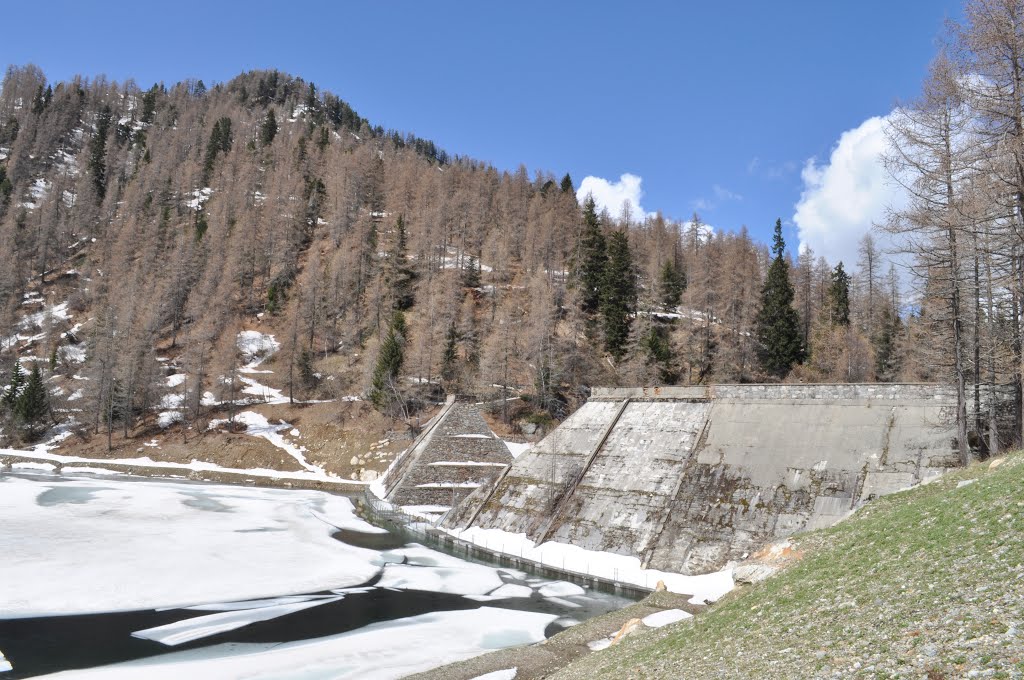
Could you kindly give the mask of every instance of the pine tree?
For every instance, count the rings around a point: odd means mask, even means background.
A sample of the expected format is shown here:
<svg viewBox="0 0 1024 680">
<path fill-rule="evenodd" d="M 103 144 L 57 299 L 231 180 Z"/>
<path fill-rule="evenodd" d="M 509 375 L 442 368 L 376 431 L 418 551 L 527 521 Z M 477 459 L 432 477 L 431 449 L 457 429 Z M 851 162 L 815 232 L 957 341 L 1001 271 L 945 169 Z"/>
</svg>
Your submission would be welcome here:
<svg viewBox="0 0 1024 680">
<path fill-rule="evenodd" d="M 150 123 L 154 120 L 156 105 L 156 97 L 158 90 L 157 85 L 153 85 L 142 97 L 142 108 L 140 120 L 143 123 Z"/>
<path fill-rule="evenodd" d="M 11 370 L 10 380 L 6 392 L 3 394 L 2 401 L 5 406 L 13 410 L 24 387 L 25 383 L 25 375 L 19 361 L 16 360 Z"/>
<path fill-rule="evenodd" d="M 396 242 L 389 258 L 390 271 L 389 276 L 395 309 L 403 311 L 407 310 L 413 306 L 415 299 L 414 289 L 415 273 L 408 264 L 407 253 L 407 234 L 403 215 L 399 215 L 396 224 Z M 476 279 L 479 287 L 479 276 L 477 272 Z"/>
<path fill-rule="evenodd" d="M 268 110 L 267 115 L 262 124 L 260 130 L 260 141 L 263 146 L 269 146 L 273 141 L 278 131 L 278 126 L 273 108 Z"/>
<path fill-rule="evenodd" d="M 637 300 L 637 290 L 634 269 L 626 231 L 614 231 L 608 244 L 608 259 L 601 288 L 600 305 L 605 337 L 605 349 L 617 360 L 624 356 Z"/>
<path fill-rule="evenodd" d="M 460 339 L 460 335 L 457 325 L 453 319 L 448 328 L 446 336 L 445 347 L 442 355 L 441 376 L 442 381 L 449 384 L 457 382 L 459 372 L 458 359 L 458 343 Z"/>
<path fill-rule="evenodd" d="M 878 326 L 878 332 L 873 340 L 876 364 L 875 368 L 877 379 L 884 382 L 889 382 L 895 380 L 899 374 L 900 365 L 898 350 L 898 342 L 902 329 L 902 323 L 900 317 L 887 305 L 882 310 Z"/>
<path fill-rule="evenodd" d="M 687 284 L 687 280 L 685 274 L 681 268 L 677 267 L 673 259 L 668 259 L 664 264 L 660 273 L 660 283 L 661 299 L 666 308 L 671 309 L 675 308 L 680 304 L 682 293 L 686 290 Z"/>
<path fill-rule="evenodd" d="M 28 432 L 30 437 L 34 437 L 38 432 L 40 426 L 49 414 L 50 409 L 48 396 L 41 372 L 38 365 L 34 365 L 23 390 L 17 400 L 15 406 L 15 414 Z"/>
<path fill-rule="evenodd" d="M 672 367 L 673 355 L 667 332 L 663 329 L 653 325 L 643 339 L 643 347 L 647 355 L 646 360 L 648 364 L 657 367 L 660 382 L 664 384 L 673 384 L 678 378 L 678 372 Z"/>
<path fill-rule="evenodd" d="M 798 315 L 792 304 L 794 297 L 794 290 L 789 278 L 789 265 L 784 256 L 785 244 L 782 235 L 781 220 L 777 220 L 774 231 L 772 251 L 774 257 L 769 267 L 761 297 L 761 308 L 756 319 L 756 335 L 759 342 L 759 355 L 763 368 L 772 375 L 783 377 L 797 363 L 803 360 L 805 352 L 802 342 Z"/>
<path fill-rule="evenodd" d="M 105 195 L 107 183 L 106 172 L 106 139 L 108 134 L 112 116 L 111 108 L 106 104 L 97 116 L 96 132 L 89 144 L 89 171 L 96 196 L 97 205 L 101 203 Z"/>
<path fill-rule="evenodd" d="M 6 203 L 13 192 L 13 185 L 7 174 L 6 169 L 2 166 L 0 166 L 0 209 Z"/>
<path fill-rule="evenodd" d="M 588 195 L 583 209 L 584 227 L 579 246 L 576 275 L 581 291 L 580 303 L 582 311 L 589 314 L 595 313 L 600 309 L 601 294 L 607 258 L 606 243 L 596 211 L 596 204 L 592 196 Z"/>
<path fill-rule="evenodd" d="M 395 393 L 395 385 L 404 361 L 404 352 L 405 338 L 407 331 L 404 315 L 399 311 L 395 311 L 387 334 L 381 344 L 372 377 L 371 384 L 370 397 L 375 406 L 380 409 L 385 409 L 394 403 L 397 397 Z"/>
<path fill-rule="evenodd" d="M 223 153 L 228 153 L 231 149 L 233 141 L 231 118 L 223 117 L 216 121 L 212 129 L 209 141 L 207 145 L 204 163 L 202 182 L 204 186 L 208 186 L 212 177 L 213 169 L 217 156 Z"/>
<path fill-rule="evenodd" d="M 566 193 L 573 194 L 575 193 L 572 179 L 569 173 L 566 173 L 564 177 L 562 178 L 560 186 L 562 193 Z"/>
<path fill-rule="evenodd" d="M 480 270 L 477 260 L 472 256 L 470 256 L 466 267 L 463 273 L 463 279 L 462 283 L 463 287 L 475 289 L 480 287 L 481 283 Z"/>
<path fill-rule="evenodd" d="M 316 385 L 318 379 L 313 367 L 313 354 L 308 348 L 304 348 L 299 355 L 298 364 L 300 377 L 303 387 L 308 389 Z"/>
<path fill-rule="evenodd" d="M 849 298 L 850 276 L 846 273 L 842 262 L 840 261 L 831 274 L 831 283 L 828 291 L 830 320 L 834 325 L 849 326 L 850 322 L 850 302 Z"/>
</svg>

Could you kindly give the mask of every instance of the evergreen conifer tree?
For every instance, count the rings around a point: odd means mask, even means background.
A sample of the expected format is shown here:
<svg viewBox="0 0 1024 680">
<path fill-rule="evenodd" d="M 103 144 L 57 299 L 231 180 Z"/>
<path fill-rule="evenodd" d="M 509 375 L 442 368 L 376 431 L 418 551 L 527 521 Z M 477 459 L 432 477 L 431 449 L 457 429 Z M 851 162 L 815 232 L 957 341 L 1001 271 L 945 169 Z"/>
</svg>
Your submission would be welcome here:
<svg viewBox="0 0 1024 680">
<path fill-rule="evenodd" d="M 608 245 L 608 257 L 601 289 L 600 309 L 603 322 L 606 350 L 617 360 L 624 356 L 637 300 L 637 292 L 634 269 L 626 231 L 615 231 L 611 235 Z"/>
<path fill-rule="evenodd" d="M 44 422 L 49 413 L 49 403 L 47 391 L 38 365 L 34 365 L 22 391 L 15 404 L 15 414 L 28 432 L 30 437 L 34 437 L 39 432 L 39 428 Z"/>
<path fill-rule="evenodd" d="M 882 311 L 877 334 L 873 340 L 876 363 L 875 369 L 878 381 L 888 382 L 895 380 L 899 373 L 899 364 L 898 341 L 902 328 L 901 318 L 887 305 Z"/>
<path fill-rule="evenodd" d="M 96 131 L 89 145 L 89 171 L 96 196 L 97 204 L 102 203 L 106 190 L 106 139 L 109 131 L 112 115 L 109 105 L 105 105 L 97 116 Z"/>
<path fill-rule="evenodd" d="M 596 204 L 592 196 L 588 196 L 584 203 L 583 217 L 584 227 L 579 248 L 576 276 L 581 290 L 580 302 L 582 311 L 589 314 L 595 313 L 599 310 L 607 256 L 606 251 L 606 243 L 596 211 Z"/>
<path fill-rule="evenodd" d="M 673 369 L 672 362 L 673 356 L 667 333 L 663 329 L 653 325 L 643 339 L 643 346 L 647 356 L 647 364 L 658 367 L 658 376 L 661 383 L 666 384 L 674 383 L 678 378 L 678 372 Z"/>
<path fill-rule="evenodd" d="M 405 318 L 401 311 L 395 311 L 386 336 L 381 343 L 371 381 L 370 398 L 376 407 L 383 410 L 393 404 L 397 397 L 394 387 L 404 362 L 404 353 L 405 337 L 407 332 Z"/>
<path fill-rule="evenodd" d="M 156 105 L 156 97 L 158 90 L 157 85 L 153 85 L 142 97 L 142 109 L 140 121 L 144 123 L 150 123 L 154 120 Z"/>
<path fill-rule="evenodd" d="M 785 244 L 782 235 L 781 220 L 777 220 L 774 231 L 772 251 L 774 257 L 769 267 L 761 297 L 761 308 L 756 318 L 756 334 L 759 345 L 759 355 L 763 368 L 772 375 L 783 377 L 797 363 L 803 361 L 805 351 L 802 345 L 798 315 L 792 304 L 795 294 L 789 278 L 789 265 L 784 256 Z"/>
<path fill-rule="evenodd" d="M 233 138 L 231 127 L 231 119 L 227 117 L 221 117 L 215 123 L 212 129 L 209 141 L 207 145 L 204 163 L 202 182 L 204 186 L 208 186 L 212 177 L 214 164 L 219 154 L 229 152 L 232 146 Z"/>
<path fill-rule="evenodd" d="M 263 146 L 269 146 L 273 141 L 278 131 L 278 127 L 274 110 L 270 108 L 260 128 L 260 141 Z"/>
<path fill-rule="evenodd" d="M 479 265 L 476 259 L 473 256 L 469 256 L 468 263 L 463 273 L 463 286 L 467 288 L 479 288 L 481 284 L 480 271 Z"/>
<path fill-rule="evenodd" d="M 680 303 L 683 293 L 687 286 L 687 280 L 685 274 L 681 268 L 677 267 L 673 259 L 668 259 L 664 264 L 660 273 L 660 284 L 661 298 L 662 302 L 667 308 L 672 309 L 676 308 Z"/>
<path fill-rule="evenodd" d="M 831 283 L 828 291 L 830 310 L 830 320 L 834 325 L 849 326 L 850 322 L 850 305 L 849 294 L 850 278 L 844 269 L 843 263 L 840 261 L 831 274 Z"/>
<path fill-rule="evenodd" d="M 414 292 L 415 273 L 409 265 L 406 253 L 407 247 L 407 234 L 403 215 L 399 215 L 396 224 L 396 242 L 389 259 L 390 269 L 389 275 L 395 308 L 404 311 L 412 307 L 415 299 Z M 479 286 L 479 274 L 476 274 L 477 284 Z"/>
<path fill-rule="evenodd" d="M 567 193 L 574 194 L 574 188 L 572 179 L 569 173 L 566 173 L 564 177 L 562 178 L 560 186 L 562 193 Z"/>
<path fill-rule="evenodd" d="M 441 374 L 442 381 L 446 383 L 455 383 L 458 377 L 458 343 L 460 339 L 460 335 L 454 319 L 449 325 L 446 336 L 445 346 L 442 357 Z"/>
<path fill-rule="evenodd" d="M 24 387 L 25 383 L 25 375 L 19 361 L 16 360 L 11 370 L 10 380 L 6 391 L 3 395 L 2 401 L 5 406 L 13 410 Z"/>
</svg>

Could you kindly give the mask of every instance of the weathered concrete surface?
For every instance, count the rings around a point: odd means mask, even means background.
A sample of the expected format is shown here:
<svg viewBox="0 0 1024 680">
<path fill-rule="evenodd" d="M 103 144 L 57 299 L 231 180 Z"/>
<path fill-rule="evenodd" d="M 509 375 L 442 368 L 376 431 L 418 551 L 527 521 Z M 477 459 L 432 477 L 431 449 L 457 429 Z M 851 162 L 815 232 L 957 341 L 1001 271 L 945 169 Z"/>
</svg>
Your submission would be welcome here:
<svg viewBox="0 0 1024 680">
<path fill-rule="evenodd" d="M 577 477 L 619 406 L 616 401 L 590 401 L 572 415 L 540 442 L 517 459 L 483 507 L 474 524 L 484 526 L 500 526 L 510 531 L 535 535 L 542 530 L 562 496 L 566 484 Z M 459 520 L 450 516 L 446 523 L 453 525 Z M 479 503 L 480 497 L 469 499 Z"/>
<path fill-rule="evenodd" d="M 936 385 L 734 385 L 687 388 L 595 390 L 592 399 L 533 449 L 519 458 L 490 495 L 476 494 L 468 502 L 483 507 L 450 515 L 453 525 L 475 517 L 474 525 L 527 533 L 533 540 L 559 540 L 587 548 L 640 556 L 648 566 L 690 574 L 711 571 L 755 551 L 774 538 L 835 523 L 864 501 L 925 481 L 958 464 L 954 442 L 952 389 Z"/>
<path fill-rule="evenodd" d="M 451 400 L 394 469 L 389 472 L 384 482 L 387 501 L 403 506 L 415 505 L 454 506 L 479 487 L 489 488 L 493 483 L 511 464 L 513 459 L 507 446 L 491 432 L 475 403 Z"/>
</svg>

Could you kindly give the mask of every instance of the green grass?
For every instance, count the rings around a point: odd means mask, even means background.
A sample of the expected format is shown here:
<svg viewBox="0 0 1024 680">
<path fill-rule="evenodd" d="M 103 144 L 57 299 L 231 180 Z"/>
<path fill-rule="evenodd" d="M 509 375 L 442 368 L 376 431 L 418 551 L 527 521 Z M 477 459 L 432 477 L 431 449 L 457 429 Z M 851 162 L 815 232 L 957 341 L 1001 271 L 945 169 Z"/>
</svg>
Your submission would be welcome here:
<svg viewBox="0 0 1024 680">
<path fill-rule="evenodd" d="M 989 677 L 1024 678 L 1024 454 L 1014 454 L 993 471 L 985 463 L 955 472 L 927 486 L 878 499 L 836 527 L 797 537 L 797 548 L 806 552 L 804 559 L 767 582 L 735 592 L 693 621 L 640 635 L 618 647 L 588 656 L 554 677 L 564 678 L 851 677 L 889 678 L 910 677 L 953 678 L 966 676 L 971 670 L 986 672 Z M 961 480 L 977 480 L 958 489 Z"/>
</svg>

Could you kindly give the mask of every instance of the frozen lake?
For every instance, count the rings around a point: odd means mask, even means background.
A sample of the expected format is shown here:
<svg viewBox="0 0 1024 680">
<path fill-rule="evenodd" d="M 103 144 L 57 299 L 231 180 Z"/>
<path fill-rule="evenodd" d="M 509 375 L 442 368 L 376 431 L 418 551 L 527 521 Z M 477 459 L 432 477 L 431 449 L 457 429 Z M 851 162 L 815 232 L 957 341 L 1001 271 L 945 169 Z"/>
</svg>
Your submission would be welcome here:
<svg viewBox="0 0 1024 680">
<path fill-rule="evenodd" d="M 395 678 L 503 647 L 537 642 L 573 623 L 626 605 L 628 600 L 510 569 L 470 563 L 401 539 L 358 518 L 350 498 L 326 493 L 128 479 L 123 477 L 0 473 L 0 680 L 33 676 L 127 678 Z"/>
</svg>

